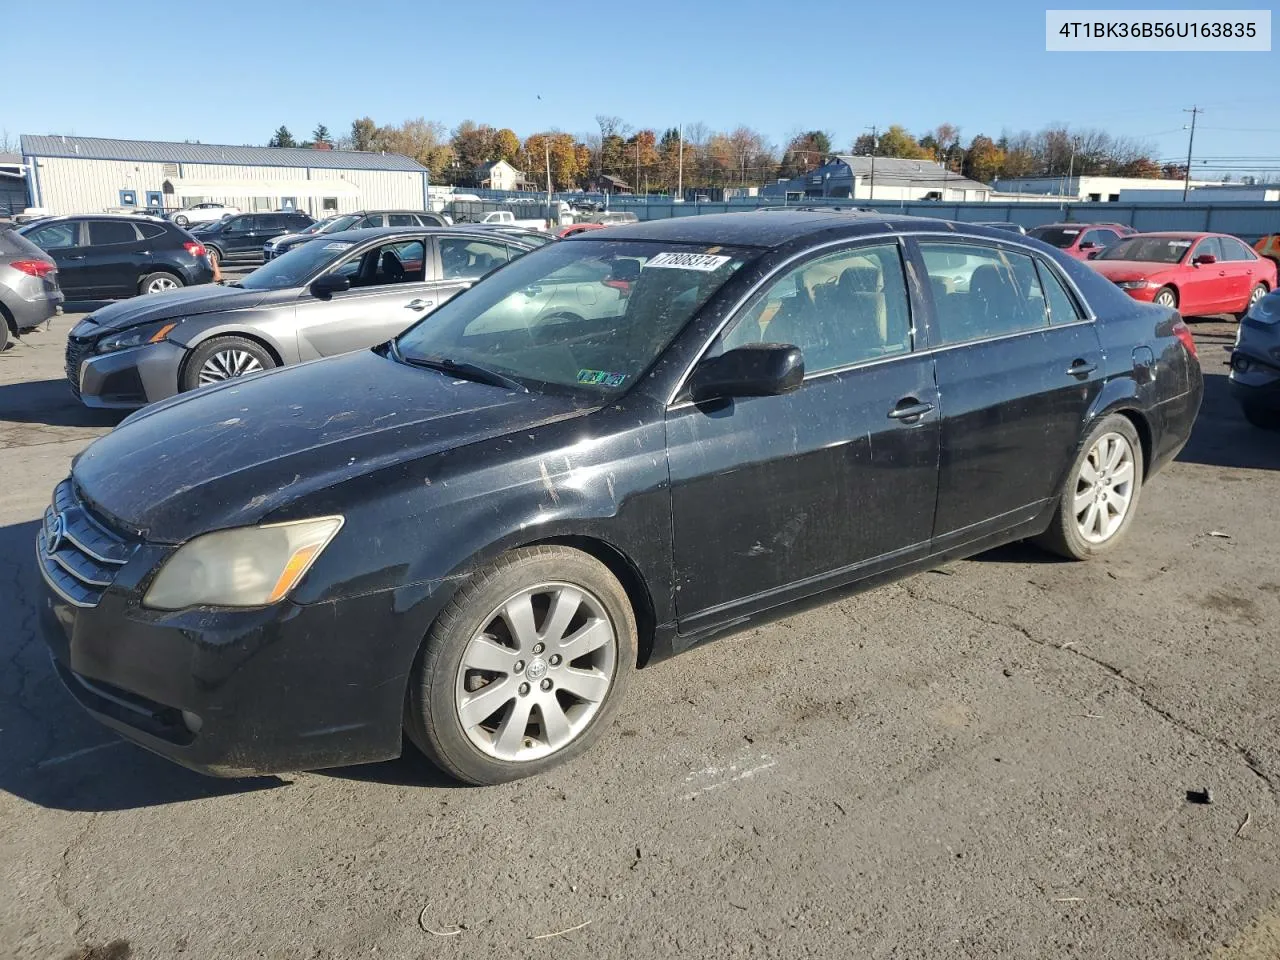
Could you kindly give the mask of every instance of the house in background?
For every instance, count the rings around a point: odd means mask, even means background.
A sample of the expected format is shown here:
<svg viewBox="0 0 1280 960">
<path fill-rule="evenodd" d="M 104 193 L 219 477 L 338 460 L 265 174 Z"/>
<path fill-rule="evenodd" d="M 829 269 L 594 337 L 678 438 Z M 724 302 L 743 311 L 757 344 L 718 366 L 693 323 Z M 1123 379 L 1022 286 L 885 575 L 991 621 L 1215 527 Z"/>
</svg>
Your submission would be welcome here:
<svg viewBox="0 0 1280 960">
<path fill-rule="evenodd" d="M 476 172 L 476 183 L 483 188 L 505 191 L 533 191 L 538 189 L 537 185 L 528 179 L 522 171 L 518 170 L 505 160 L 497 160 L 481 165 Z"/>
<path fill-rule="evenodd" d="M 618 177 L 602 174 L 597 178 L 596 185 L 597 191 L 614 194 L 628 195 L 633 193 L 632 187 L 624 180 Z"/>
</svg>

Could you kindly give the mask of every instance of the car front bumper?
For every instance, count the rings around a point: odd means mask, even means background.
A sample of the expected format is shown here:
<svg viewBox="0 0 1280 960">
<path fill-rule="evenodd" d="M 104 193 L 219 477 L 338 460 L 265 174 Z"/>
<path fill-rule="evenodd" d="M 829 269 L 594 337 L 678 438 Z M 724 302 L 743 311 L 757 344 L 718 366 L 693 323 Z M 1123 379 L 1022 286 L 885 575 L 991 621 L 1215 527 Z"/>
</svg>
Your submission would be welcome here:
<svg viewBox="0 0 1280 960">
<path fill-rule="evenodd" d="M 178 377 L 186 350 L 177 344 L 166 341 L 99 355 L 91 355 L 79 362 L 78 383 L 72 383 L 83 404 L 89 407 L 111 409 L 135 409 L 178 393 Z M 69 368 L 67 374 L 69 379 L 77 374 Z"/>
<path fill-rule="evenodd" d="M 1228 384 L 1231 395 L 1242 407 L 1280 412 L 1280 368 L 1244 353 L 1237 351 L 1232 354 Z"/>
</svg>

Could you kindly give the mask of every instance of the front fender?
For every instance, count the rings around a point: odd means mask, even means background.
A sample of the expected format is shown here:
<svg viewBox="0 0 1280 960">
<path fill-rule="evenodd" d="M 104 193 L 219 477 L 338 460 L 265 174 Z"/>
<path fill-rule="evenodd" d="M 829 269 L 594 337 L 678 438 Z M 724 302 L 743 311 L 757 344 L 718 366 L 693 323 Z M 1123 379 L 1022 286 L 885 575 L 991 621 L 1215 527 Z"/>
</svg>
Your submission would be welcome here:
<svg viewBox="0 0 1280 960">
<path fill-rule="evenodd" d="M 214 337 L 237 335 L 262 342 L 285 364 L 298 362 L 299 354 L 296 331 L 292 309 L 288 309 L 285 317 L 281 308 L 277 307 L 270 311 L 252 309 L 200 315 L 185 319 L 168 337 L 169 341 L 189 350 Z"/>
</svg>

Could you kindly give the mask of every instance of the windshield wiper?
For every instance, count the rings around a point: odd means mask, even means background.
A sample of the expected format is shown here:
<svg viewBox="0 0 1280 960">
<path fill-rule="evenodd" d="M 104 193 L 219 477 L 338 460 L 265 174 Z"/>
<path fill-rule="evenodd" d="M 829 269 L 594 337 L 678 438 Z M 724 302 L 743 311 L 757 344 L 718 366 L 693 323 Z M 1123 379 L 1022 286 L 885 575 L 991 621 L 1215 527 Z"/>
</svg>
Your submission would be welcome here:
<svg viewBox="0 0 1280 960">
<path fill-rule="evenodd" d="M 518 380 L 478 364 L 441 357 L 416 357 L 404 355 L 393 342 L 393 349 L 397 358 L 407 364 L 440 371 L 456 377 L 506 388 L 518 392 L 529 393 L 528 388 Z"/>
</svg>

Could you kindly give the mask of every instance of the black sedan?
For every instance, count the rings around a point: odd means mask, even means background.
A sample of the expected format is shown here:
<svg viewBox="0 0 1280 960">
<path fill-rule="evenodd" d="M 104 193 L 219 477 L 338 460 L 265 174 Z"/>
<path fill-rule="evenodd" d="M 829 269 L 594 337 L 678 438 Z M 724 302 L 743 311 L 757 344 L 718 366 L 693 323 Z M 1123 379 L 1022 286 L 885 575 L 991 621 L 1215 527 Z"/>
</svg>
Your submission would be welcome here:
<svg viewBox="0 0 1280 960">
<path fill-rule="evenodd" d="M 468 783 L 493 783 L 536 773 L 581 753 L 608 728 L 634 670 L 736 629 L 1024 537 L 1066 556 L 1084 560 L 1115 548 L 1133 521 L 1142 488 L 1186 443 L 1203 391 L 1191 337 L 1176 311 L 1137 303 L 1088 268 L 1039 243 L 1004 232 L 931 220 L 835 213 L 762 216 L 725 215 L 632 224 L 548 245 L 506 265 L 394 340 L 375 348 L 241 379 L 150 407 L 89 447 L 55 491 L 34 549 L 47 589 L 44 630 L 66 688 L 97 718 L 140 744 L 198 770 L 225 775 L 349 764 L 398 756 L 403 732 L 442 768 Z M 524 307 L 531 292 L 562 283 L 586 300 L 597 287 L 626 293 L 611 318 Z"/>
<path fill-rule="evenodd" d="M 207 248 L 183 229 L 165 221 L 149 217 L 96 215 L 46 218 L 18 228 L 18 232 L 47 253 L 57 263 L 60 285 L 68 300 L 127 298 L 140 294 L 156 293 L 212 282 L 213 270 Z"/>
</svg>

